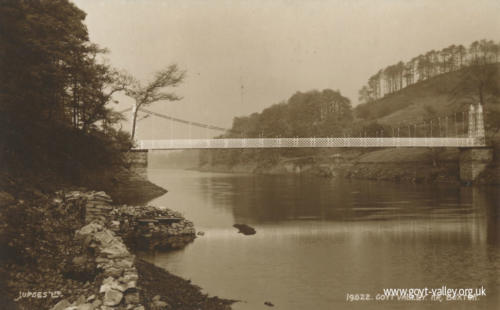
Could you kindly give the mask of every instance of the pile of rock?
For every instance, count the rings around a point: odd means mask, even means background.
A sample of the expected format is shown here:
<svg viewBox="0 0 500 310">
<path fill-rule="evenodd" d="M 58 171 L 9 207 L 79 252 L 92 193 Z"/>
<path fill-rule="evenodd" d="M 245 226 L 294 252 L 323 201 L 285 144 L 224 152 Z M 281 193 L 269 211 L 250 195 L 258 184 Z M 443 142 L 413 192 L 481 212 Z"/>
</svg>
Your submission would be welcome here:
<svg viewBox="0 0 500 310">
<path fill-rule="evenodd" d="M 11 300 L 15 299 L 20 308 L 27 309 L 77 310 L 144 309 L 144 293 L 137 286 L 138 274 L 134 257 L 127 248 L 123 239 L 129 237 L 151 247 L 179 247 L 194 239 L 195 235 L 193 224 L 174 211 L 152 207 L 111 206 L 111 198 L 103 192 L 59 192 L 55 195 L 27 201 L 17 200 L 9 194 L 0 192 L 0 242 L 13 251 L 2 255 L 19 258 L 19 262 L 13 260 L 0 268 L 0 276 L 7 278 L 8 295 Z M 33 299 L 25 296 L 32 287 L 41 292 L 52 291 L 57 287 L 60 297 Z M 150 307 L 163 308 L 166 302 L 157 299 Z M 16 299 L 21 292 L 25 292 L 21 299 Z M 81 228 L 75 232 L 75 228 Z"/>
<path fill-rule="evenodd" d="M 194 224 L 190 221 L 185 219 L 180 213 L 169 209 L 152 206 L 120 206 L 114 208 L 110 213 L 110 227 L 121 236 L 132 246 L 140 248 L 180 248 L 184 246 L 195 239 L 196 232 L 194 228 Z"/>
<path fill-rule="evenodd" d="M 101 223 L 123 238 L 129 246 L 133 247 L 146 249 L 163 248 L 167 249 L 180 248 L 191 242 L 195 239 L 196 235 L 193 223 L 187 220 L 178 212 L 165 208 L 160 208 L 153 206 L 129 206 L 127 205 L 111 206 L 112 199 L 104 192 L 96 192 L 98 191 L 84 192 L 75 191 L 64 194 L 64 200 L 67 202 L 72 202 L 76 208 L 81 208 L 82 216 L 87 224 L 93 222 Z M 84 206 L 79 205 L 81 201 L 84 201 Z"/>
<path fill-rule="evenodd" d="M 134 255 L 130 254 L 122 240 L 111 231 L 101 224 L 93 222 L 76 231 L 75 237 L 83 242 L 84 245 L 94 249 L 98 266 L 103 272 L 104 279 L 101 284 L 99 292 L 100 296 L 93 295 L 88 297 L 82 296 L 71 305 L 67 300 L 62 300 L 52 308 L 52 310 L 101 309 L 101 310 L 116 309 L 125 309 L 144 310 L 144 308 L 140 303 L 139 291 L 137 287 L 138 274 L 134 264 Z"/>
</svg>

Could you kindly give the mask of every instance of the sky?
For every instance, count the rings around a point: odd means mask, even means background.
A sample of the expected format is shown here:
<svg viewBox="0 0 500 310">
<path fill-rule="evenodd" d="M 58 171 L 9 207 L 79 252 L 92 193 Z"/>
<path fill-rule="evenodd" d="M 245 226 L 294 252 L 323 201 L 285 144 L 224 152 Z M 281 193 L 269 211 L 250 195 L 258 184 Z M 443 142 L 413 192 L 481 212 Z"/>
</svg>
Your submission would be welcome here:
<svg viewBox="0 0 500 310">
<path fill-rule="evenodd" d="M 368 78 L 382 68 L 400 61 L 405 61 L 433 49 L 438 50 L 453 44 L 468 44 L 482 38 L 500 41 L 500 0 L 311 0 L 307 1 L 289 0 L 234 0 L 230 1 L 172 0 L 74 0 L 75 4 L 87 13 L 86 23 L 91 41 L 109 49 L 108 60 L 112 66 L 128 72 L 143 82 L 150 80 L 156 71 L 174 62 L 187 72 L 187 77 L 182 85 L 173 90 L 184 99 L 176 102 L 157 102 L 149 109 L 176 117 L 230 128 L 234 117 L 259 112 L 271 105 L 286 100 L 297 91 L 321 90 L 327 88 L 338 90 L 356 106 L 358 102 L 358 91 L 366 82 Z M 189 135 L 187 126 L 175 125 L 150 117 L 139 122 L 138 137 L 142 139 L 180 138 Z M 124 96 L 119 96 L 117 110 L 129 108 L 134 101 Z M 211 136 L 216 133 L 191 129 L 191 137 Z"/>
</svg>

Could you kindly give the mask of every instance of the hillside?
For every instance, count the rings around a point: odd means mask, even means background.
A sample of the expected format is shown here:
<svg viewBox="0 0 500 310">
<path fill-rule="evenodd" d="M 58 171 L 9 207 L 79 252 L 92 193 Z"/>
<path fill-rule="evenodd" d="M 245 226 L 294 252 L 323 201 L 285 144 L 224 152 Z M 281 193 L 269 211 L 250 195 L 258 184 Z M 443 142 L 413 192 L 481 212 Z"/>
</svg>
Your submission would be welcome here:
<svg viewBox="0 0 500 310">
<path fill-rule="evenodd" d="M 467 111 L 470 104 L 478 101 L 474 97 L 475 80 L 470 79 L 470 73 L 467 69 L 442 74 L 414 84 L 372 102 L 356 106 L 350 114 L 348 100 L 343 112 L 344 117 L 338 117 L 334 106 L 330 105 L 323 92 L 313 91 L 295 94 L 287 101 L 246 117 L 235 118 L 233 129 L 243 137 L 303 136 L 308 137 L 353 135 L 362 132 L 368 136 L 375 136 L 383 130 L 385 136 L 391 136 L 393 128 L 407 128 L 408 124 L 415 124 L 434 120 L 433 126 L 437 126 L 437 119 L 447 117 L 453 134 L 456 114 L 458 134 L 462 134 L 468 122 L 463 123 L 463 111 Z M 325 176 L 345 175 L 349 177 L 389 180 L 404 180 L 414 182 L 458 182 L 457 167 L 459 152 L 455 149 L 426 148 L 418 149 L 399 148 L 395 149 L 288 149 L 215 150 L 200 152 L 200 166 L 205 170 L 232 171 L 242 171 L 258 173 L 310 173 Z M 489 143 L 498 144 L 499 137 L 500 113 L 499 95 L 494 87 L 485 90 L 485 124 Z M 487 69 L 494 72 L 492 84 L 500 86 L 499 64 L 490 65 Z M 435 129 L 434 136 L 439 132 Z"/>
<path fill-rule="evenodd" d="M 435 120 L 440 117 L 448 116 L 452 125 L 456 116 L 459 133 L 462 128 L 467 128 L 467 123 L 462 127 L 463 112 L 467 110 L 471 103 L 477 103 L 478 97 L 473 93 L 466 95 L 456 88 L 472 90 L 477 82 L 466 78 L 468 73 L 461 70 L 440 75 L 412 85 L 372 102 L 356 106 L 354 110 L 357 117 L 364 116 L 364 119 L 358 121 L 363 124 L 376 123 L 386 127 L 396 127 Z M 459 152 L 455 149 L 404 149 L 391 149 L 373 150 L 360 156 L 350 172 L 352 176 L 363 178 L 381 178 L 398 179 L 402 176 L 408 177 L 412 172 L 422 174 L 421 169 L 428 170 L 421 179 L 430 180 L 453 181 L 456 177 Z M 500 64 L 487 65 L 494 73 L 490 82 L 493 86 L 488 91 L 487 101 L 484 105 L 484 117 L 487 139 L 487 143 L 495 148 L 495 159 L 486 172 L 478 179 L 477 183 L 484 184 L 500 184 L 500 158 L 499 154 L 500 146 L 500 98 L 496 87 L 500 86 Z M 393 166 L 396 162 L 399 166 L 397 174 Z"/>
<path fill-rule="evenodd" d="M 456 112 L 457 122 L 461 123 L 462 119 L 462 112 L 467 110 L 469 104 L 475 103 L 479 100 L 474 93 L 466 94 L 457 93 L 457 87 L 472 89 L 474 86 L 472 81 L 465 80 L 465 69 L 458 71 L 442 74 L 429 79 L 409 86 L 399 91 L 389 94 L 382 98 L 368 103 L 358 105 L 354 108 L 355 114 L 363 123 L 376 122 L 383 125 L 397 127 L 401 125 L 419 123 L 424 120 L 428 121 L 434 118 L 448 116 L 452 119 Z M 498 94 L 490 94 L 484 108 L 485 116 L 485 122 L 490 135 L 498 128 L 498 123 L 500 111 L 500 107 Z M 494 68 L 495 72 L 493 84 L 500 85 L 500 76 L 498 73 L 500 64 L 488 65 Z"/>
</svg>

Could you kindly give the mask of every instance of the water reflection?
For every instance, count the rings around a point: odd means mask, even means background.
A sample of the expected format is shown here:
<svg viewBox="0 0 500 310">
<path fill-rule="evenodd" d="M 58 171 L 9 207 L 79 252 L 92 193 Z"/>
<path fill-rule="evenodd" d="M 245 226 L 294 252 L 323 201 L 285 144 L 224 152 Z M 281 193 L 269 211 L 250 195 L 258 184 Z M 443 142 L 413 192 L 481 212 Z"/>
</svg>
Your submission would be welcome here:
<svg viewBox="0 0 500 310">
<path fill-rule="evenodd" d="M 236 305 L 236 309 L 265 309 L 264 300 L 271 300 L 278 309 L 384 309 L 402 307 L 397 303 L 349 303 L 345 302 L 346 293 L 380 293 L 383 287 L 466 287 L 487 286 L 489 296 L 477 303 L 451 303 L 444 306 L 456 309 L 494 308 L 498 305 L 500 252 L 499 245 L 498 204 L 500 200 L 496 189 L 485 189 L 367 182 L 298 177 L 237 175 L 202 173 L 187 171 L 151 170 L 150 177 L 153 181 L 168 188 L 169 192 L 152 203 L 177 209 L 194 221 L 197 228 L 207 233 L 182 251 L 144 254 L 147 259 L 181 276 L 191 279 L 211 294 L 247 301 Z M 230 226 L 237 222 L 250 224 L 257 229 L 257 235 L 250 237 L 243 236 Z M 434 303 L 412 304 L 415 309 L 440 307 Z"/>
</svg>

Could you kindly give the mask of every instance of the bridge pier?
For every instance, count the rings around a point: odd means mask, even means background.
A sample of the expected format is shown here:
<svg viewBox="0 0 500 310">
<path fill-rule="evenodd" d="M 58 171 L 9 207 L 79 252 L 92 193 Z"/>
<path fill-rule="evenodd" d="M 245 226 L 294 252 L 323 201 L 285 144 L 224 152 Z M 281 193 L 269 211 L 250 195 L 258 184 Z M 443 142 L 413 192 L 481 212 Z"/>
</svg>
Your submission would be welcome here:
<svg viewBox="0 0 500 310">
<path fill-rule="evenodd" d="M 145 150 L 130 150 L 126 155 L 127 160 L 131 167 L 136 168 L 143 168 L 143 169 L 147 168 L 148 164 L 148 151 L 147 149 Z"/>
<path fill-rule="evenodd" d="M 460 148 L 459 166 L 460 174 L 460 181 L 464 184 L 470 184 L 475 181 L 478 175 L 485 170 L 488 165 L 493 159 L 493 148 L 489 147 L 472 147 L 468 148 Z"/>
</svg>

